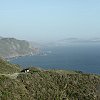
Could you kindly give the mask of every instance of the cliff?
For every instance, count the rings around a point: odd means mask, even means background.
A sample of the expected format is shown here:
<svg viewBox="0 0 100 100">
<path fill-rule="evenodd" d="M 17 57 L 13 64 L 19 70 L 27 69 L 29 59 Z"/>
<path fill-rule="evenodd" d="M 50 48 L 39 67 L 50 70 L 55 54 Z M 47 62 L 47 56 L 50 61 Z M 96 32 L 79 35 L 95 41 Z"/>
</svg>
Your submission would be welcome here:
<svg viewBox="0 0 100 100">
<path fill-rule="evenodd" d="M 29 44 L 30 43 L 24 40 L 18 40 L 14 38 L 1 38 L 0 41 L 0 57 L 6 58 L 10 58 L 20 56 L 22 56 L 34 54 L 38 52 L 38 49 L 33 47 Z"/>
</svg>

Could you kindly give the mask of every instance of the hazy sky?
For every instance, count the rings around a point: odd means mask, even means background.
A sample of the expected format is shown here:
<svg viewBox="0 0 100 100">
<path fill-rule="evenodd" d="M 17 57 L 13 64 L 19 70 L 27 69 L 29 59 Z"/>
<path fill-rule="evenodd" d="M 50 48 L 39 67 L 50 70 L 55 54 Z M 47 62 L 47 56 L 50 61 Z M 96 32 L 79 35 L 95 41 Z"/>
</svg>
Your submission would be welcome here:
<svg viewBox="0 0 100 100">
<path fill-rule="evenodd" d="M 80 37 L 87 38 L 96 37 L 100 37 L 100 0 L 0 0 L 0 36 L 15 37 L 20 39 L 24 39 L 36 41 L 49 41 L 62 39 L 70 37 Z"/>
</svg>

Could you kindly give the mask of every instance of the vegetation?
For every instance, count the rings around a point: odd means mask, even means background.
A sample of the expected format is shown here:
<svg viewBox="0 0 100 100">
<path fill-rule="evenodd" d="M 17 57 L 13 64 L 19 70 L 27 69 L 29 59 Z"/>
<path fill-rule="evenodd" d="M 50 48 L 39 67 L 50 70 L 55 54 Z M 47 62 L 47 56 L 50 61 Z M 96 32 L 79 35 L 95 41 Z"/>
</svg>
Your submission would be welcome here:
<svg viewBox="0 0 100 100">
<path fill-rule="evenodd" d="M 13 65 L 8 62 L 7 61 L 0 58 L 0 74 L 12 74 L 13 73 L 20 72 L 21 68 L 20 66 L 16 65 L 13 64 Z"/>
<path fill-rule="evenodd" d="M 13 67 L 7 68 L 10 67 L 6 65 L 10 63 L 5 62 L 7 61 L 0 60 L 1 61 L 0 66 L 3 67 L 6 66 L 7 69 L 9 69 L 9 73 L 11 72 L 11 75 L 13 75 L 11 70 L 10 69 L 17 68 L 19 69 L 17 73 L 19 73 L 17 77 L 13 79 L 9 76 L 6 75 L 8 74 L 1 74 L 0 76 L 0 100 L 100 100 L 100 76 L 98 75 L 94 75 L 81 73 L 76 71 L 77 72 L 72 71 L 60 70 L 45 70 L 37 68 L 29 68 L 29 73 L 19 72 L 20 68 L 14 65 L 10 65 Z M 16 72 L 14 69 L 13 72 L 15 71 Z M 1 73 L 1 70 L 0 72 Z M 1 65 L 2 64 L 2 66 Z"/>
</svg>

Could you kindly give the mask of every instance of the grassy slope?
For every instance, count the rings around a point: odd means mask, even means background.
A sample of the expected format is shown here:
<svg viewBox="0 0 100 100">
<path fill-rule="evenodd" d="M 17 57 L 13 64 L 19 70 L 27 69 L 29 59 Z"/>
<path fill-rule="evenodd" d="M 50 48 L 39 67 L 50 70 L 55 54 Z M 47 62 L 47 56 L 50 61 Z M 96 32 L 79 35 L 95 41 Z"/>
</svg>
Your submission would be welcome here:
<svg viewBox="0 0 100 100">
<path fill-rule="evenodd" d="M 18 81 L 19 80 L 24 84 L 26 88 L 29 92 L 31 97 L 35 98 L 37 100 L 44 100 L 45 97 L 45 100 L 67 100 L 65 99 L 72 100 L 78 100 L 78 97 L 81 100 L 99 100 L 100 98 L 98 97 L 100 92 L 100 90 L 97 88 L 100 88 L 100 77 L 98 76 L 86 74 L 82 74 L 76 73 L 78 74 L 73 74 L 66 72 L 66 75 L 64 70 L 64 74 L 60 73 L 52 71 L 42 71 L 34 72 L 34 68 L 32 73 L 21 75 L 18 77 Z"/>
<path fill-rule="evenodd" d="M 87 74 L 83 74 L 71 71 L 55 70 L 45 70 L 34 68 L 30 68 L 30 72 L 28 73 L 19 73 L 18 77 L 14 79 L 11 78 L 11 77 L 4 75 L 0 75 L 0 100 L 100 100 L 100 76 Z M 16 67 L 12 65 L 12 66 L 16 69 Z M 6 66 L 6 61 L 5 64 Z M 0 65 L 1 67 L 1 62 Z"/>
<path fill-rule="evenodd" d="M 9 74 L 19 72 L 21 70 L 19 66 L 10 64 L 9 62 L 5 61 L 0 58 L 0 74 Z"/>
</svg>

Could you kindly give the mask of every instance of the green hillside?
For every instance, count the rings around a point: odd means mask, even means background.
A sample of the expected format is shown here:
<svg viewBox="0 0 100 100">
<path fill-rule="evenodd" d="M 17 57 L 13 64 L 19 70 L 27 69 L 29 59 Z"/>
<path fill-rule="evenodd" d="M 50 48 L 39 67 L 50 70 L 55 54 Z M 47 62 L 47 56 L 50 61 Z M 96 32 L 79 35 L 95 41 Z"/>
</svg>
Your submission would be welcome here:
<svg viewBox="0 0 100 100">
<path fill-rule="evenodd" d="M 9 74 L 18 72 L 22 69 L 17 65 L 13 65 L 6 61 L 1 59 L 0 57 L 0 74 Z"/>
<path fill-rule="evenodd" d="M 87 74 L 83 74 L 78 72 L 62 70 L 47 70 L 36 68 L 29 68 L 30 71 L 28 73 L 20 72 L 20 71 L 19 67 L 10 64 L 0 59 L 0 73 L 4 72 L 2 73 L 4 74 L 0 74 L 0 100 L 100 100 L 100 76 L 98 75 Z M 8 73 L 8 72 L 12 72 L 9 74 Z M 11 73 L 13 72 L 15 72 L 15 73 Z M 3 69 L 7 69 L 5 70 Z M 8 69 L 8 71 L 7 70 Z"/>
</svg>

